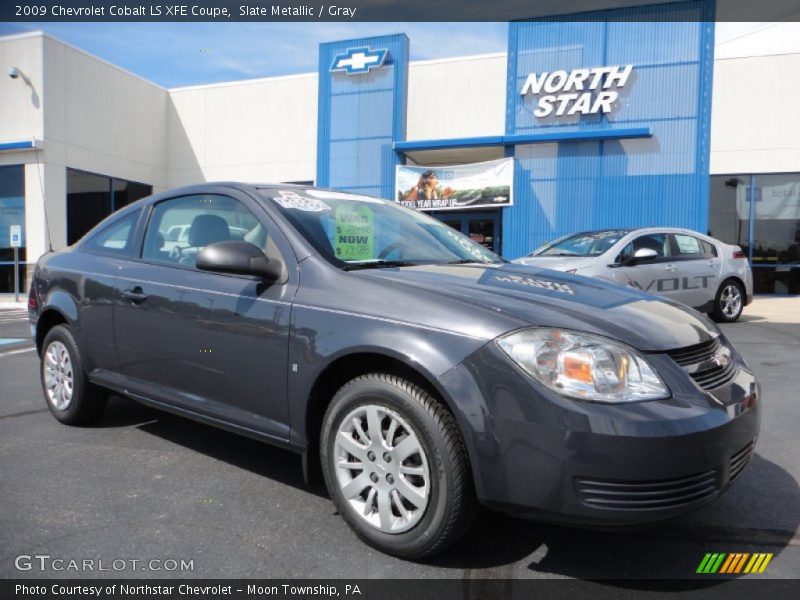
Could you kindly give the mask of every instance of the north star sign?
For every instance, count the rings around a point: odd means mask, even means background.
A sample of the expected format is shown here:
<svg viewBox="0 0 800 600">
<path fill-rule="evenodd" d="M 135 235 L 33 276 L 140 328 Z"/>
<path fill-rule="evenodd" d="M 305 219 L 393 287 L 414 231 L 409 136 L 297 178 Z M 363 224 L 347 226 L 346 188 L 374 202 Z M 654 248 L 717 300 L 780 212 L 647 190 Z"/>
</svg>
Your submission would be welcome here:
<svg viewBox="0 0 800 600">
<path fill-rule="evenodd" d="M 551 116 L 569 116 L 579 114 L 606 114 L 611 112 L 613 104 L 617 101 L 620 89 L 624 88 L 633 69 L 633 65 L 573 69 L 570 73 L 564 70 L 529 74 L 521 90 L 521 95 L 539 95 L 538 104 L 533 114 L 539 118 Z"/>
<path fill-rule="evenodd" d="M 366 73 L 372 69 L 382 66 L 387 56 L 388 50 L 384 49 L 371 50 L 365 47 L 348 49 L 345 53 L 337 55 L 334 59 L 330 71 L 345 71 L 348 75 L 353 74 Z"/>
</svg>

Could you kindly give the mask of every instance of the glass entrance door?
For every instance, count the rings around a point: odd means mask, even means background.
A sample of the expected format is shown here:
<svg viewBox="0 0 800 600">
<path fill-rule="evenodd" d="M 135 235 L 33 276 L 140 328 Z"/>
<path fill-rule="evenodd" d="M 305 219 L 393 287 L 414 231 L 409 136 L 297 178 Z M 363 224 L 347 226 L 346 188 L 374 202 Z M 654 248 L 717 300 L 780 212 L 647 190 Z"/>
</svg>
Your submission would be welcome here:
<svg viewBox="0 0 800 600">
<path fill-rule="evenodd" d="M 495 253 L 500 253 L 500 216 L 498 211 L 469 213 L 463 212 L 447 212 L 429 213 L 434 217 L 454 228 Z"/>
</svg>

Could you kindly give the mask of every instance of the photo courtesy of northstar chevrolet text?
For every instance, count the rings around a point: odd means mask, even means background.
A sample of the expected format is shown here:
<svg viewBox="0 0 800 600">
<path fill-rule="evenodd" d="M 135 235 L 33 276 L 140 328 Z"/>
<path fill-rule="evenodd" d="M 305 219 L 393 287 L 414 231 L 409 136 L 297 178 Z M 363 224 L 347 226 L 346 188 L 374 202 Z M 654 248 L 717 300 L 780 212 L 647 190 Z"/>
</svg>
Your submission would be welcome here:
<svg viewBox="0 0 800 600">
<path fill-rule="evenodd" d="M 739 0 L 597 0 L 547 5 L 397 2 L 322 4 L 202 1 L 187 5 L 46 2 L 0 8 L 0 172 L 0 547 L 0 596 L 129 598 L 464 597 L 633 596 L 646 592 L 795 597 L 800 570 L 800 440 L 796 366 L 800 361 L 800 115 L 800 8 L 775 0 L 757 7 Z"/>
</svg>

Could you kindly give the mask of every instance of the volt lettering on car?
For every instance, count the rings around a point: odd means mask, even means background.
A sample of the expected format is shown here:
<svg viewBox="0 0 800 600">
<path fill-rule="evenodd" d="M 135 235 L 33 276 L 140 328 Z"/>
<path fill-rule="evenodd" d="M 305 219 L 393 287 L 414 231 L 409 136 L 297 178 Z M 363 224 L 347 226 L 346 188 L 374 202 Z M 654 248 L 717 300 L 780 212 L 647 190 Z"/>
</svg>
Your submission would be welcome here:
<svg viewBox="0 0 800 600">
<path fill-rule="evenodd" d="M 710 276 L 696 276 L 692 277 L 676 277 L 659 279 L 655 279 L 649 282 L 646 286 L 642 286 L 638 281 L 630 280 L 627 283 L 628 286 L 636 288 L 646 292 L 652 291 L 663 292 L 675 291 L 681 289 L 687 290 L 700 289 L 704 289 L 708 287 L 708 280 L 713 278 Z"/>
</svg>

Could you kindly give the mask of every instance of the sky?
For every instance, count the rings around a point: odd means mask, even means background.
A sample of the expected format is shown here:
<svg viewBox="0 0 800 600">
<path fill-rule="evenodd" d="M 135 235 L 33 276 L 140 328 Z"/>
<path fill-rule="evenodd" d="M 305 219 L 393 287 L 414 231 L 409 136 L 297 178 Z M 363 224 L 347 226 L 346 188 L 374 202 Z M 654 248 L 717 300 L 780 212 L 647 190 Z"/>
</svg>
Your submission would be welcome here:
<svg viewBox="0 0 800 600">
<path fill-rule="evenodd" d="M 368 36 L 405 32 L 410 37 L 411 59 L 418 60 L 506 51 L 508 23 L 313 23 L 218 23 L 48 23 L 20 24 L 0 23 L 0 35 L 40 30 L 165 87 L 173 87 L 317 71 L 318 43 Z"/>
<path fill-rule="evenodd" d="M 217 23 L 0 23 L 0 35 L 40 30 L 167 88 L 317 71 L 318 43 L 352 38 L 404 32 L 410 37 L 411 60 L 421 60 L 507 51 L 507 23 L 315 23 Z M 800 23 L 718 23 L 716 33 L 716 57 L 723 58 L 751 55 L 800 52 Z"/>
</svg>

